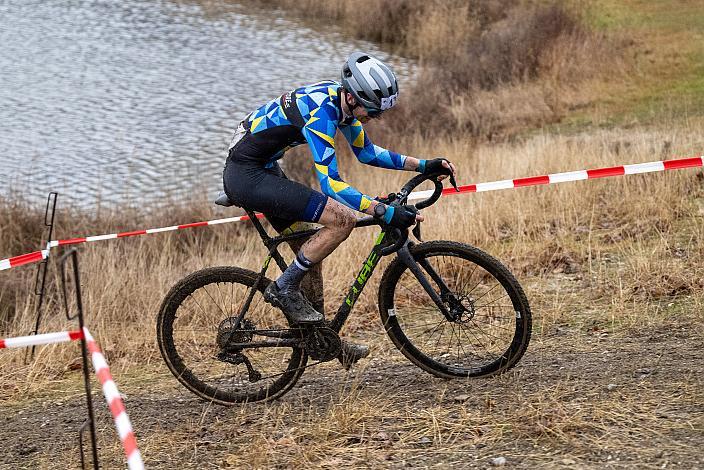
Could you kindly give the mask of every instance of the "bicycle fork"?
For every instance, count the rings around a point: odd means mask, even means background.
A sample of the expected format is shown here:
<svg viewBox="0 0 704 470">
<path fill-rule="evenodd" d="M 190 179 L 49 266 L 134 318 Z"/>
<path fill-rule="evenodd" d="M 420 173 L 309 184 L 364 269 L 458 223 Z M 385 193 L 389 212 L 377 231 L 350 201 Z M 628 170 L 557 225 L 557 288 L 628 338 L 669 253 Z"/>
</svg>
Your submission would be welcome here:
<svg viewBox="0 0 704 470">
<path fill-rule="evenodd" d="M 448 309 L 442 299 L 452 295 L 450 290 L 443 280 L 433 268 L 428 261 L 424 259 L 418 262 L 414 259 L 410 252 L 410 246 L 414 246 L 412 242 L 408 241 L 396 252 L 398 257 L 408 268 L 448 321 L 453 322 L 457 319 L 453 315 Z M 440 289 L 440 296 L 435 290 L 422 270 L 425 270 Z"/>
</svg>

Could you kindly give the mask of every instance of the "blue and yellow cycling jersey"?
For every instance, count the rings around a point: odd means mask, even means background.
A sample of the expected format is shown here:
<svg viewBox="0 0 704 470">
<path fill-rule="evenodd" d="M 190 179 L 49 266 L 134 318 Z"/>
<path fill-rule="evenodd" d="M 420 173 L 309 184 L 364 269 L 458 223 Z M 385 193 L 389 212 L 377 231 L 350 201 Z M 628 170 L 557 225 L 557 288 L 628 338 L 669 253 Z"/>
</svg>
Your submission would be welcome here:
<svg viewBox="0 0 704 470">
<path fill-rule="evenodd" d="M 299 88 L 267 103 L 249 115 L 243 123 L 248 135 L 237 143 L 237 153 L 245 158 L 265 163 L 265 167 L 270 167 L 290 148 L 307 143 L 312 153 L 316 172 L 323 193 L 356 210 L 363 211 L 369 207 L 371 198 L 343 181 L 339 173 L 335 149 L 335 136 L 338 128 L 345 137 L 358 160 L 366 164 L 387 169 L 403 169 L 406 157 L 373 144 L 365 133 L 360 121 L 354 118 L 345 119 L 341 107 L 340 84 L 334 81 L 325 81 Z"/>
</svg>

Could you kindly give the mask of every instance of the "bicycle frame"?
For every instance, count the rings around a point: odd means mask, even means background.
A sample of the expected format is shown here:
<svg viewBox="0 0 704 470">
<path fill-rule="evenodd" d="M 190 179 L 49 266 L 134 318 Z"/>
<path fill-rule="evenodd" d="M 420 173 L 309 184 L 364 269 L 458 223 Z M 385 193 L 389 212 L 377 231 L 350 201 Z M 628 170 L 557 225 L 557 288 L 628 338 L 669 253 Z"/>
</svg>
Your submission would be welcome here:
<svg viewBox="0 0 704 470">
<path fill-rule="evenodd" d="M 234 329 L 238 328 L 243 317 L 249 308 L 257 288 L 263 280 L 272 258 L 283 272 L 288 266 L 277 249 L 280 244 L 291 240 L 310 237 L 318 232 L 321 228 L 300 231 L 274 237 L 270 237 L 254 213 L 249 210 L 245 210 L 269 252 L 256 281 L 240 311 L 235 322 Z M 344 325 L 356 302 L 383 255 L 381 249 L 388 230 L 382 229 L 370 253 L 366 258 L 347 295 L 328 326 L 338 333 Z M 448 310 L 442 299 L 450 290 L 441 278 L 426 261 L 420 264 L 440 288 L 440 295 L 435 291 L 415 260 L 411 256 L 409 248 L 414 245 L 407 240 L 398 252 L 398 257 L 418 279 L 420 283 L 443 314 L 448 320 L 452 320 L 453 316 Z M 365 217 L 357 221 L 355 228 L 365 227 L 380 224 L 372 217 Z"/>
</svg>

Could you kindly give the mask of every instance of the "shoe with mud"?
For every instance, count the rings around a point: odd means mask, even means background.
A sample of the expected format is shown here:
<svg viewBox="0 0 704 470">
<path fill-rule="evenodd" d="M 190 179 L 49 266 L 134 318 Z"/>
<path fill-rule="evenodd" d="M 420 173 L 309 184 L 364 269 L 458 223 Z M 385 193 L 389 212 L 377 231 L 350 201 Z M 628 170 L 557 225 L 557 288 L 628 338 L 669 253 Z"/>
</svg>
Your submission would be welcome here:
<svg viewBox="0 0 704 470">
<path fill-rule="evenodd" d="M 304 324 L 319 323 L 324 320 L 323 314 L 315 310 L 310 303 L 303 296 L 300 290 L 290 291 L 281 291 L 276 284 L 276 282 L 271 282 L 265 290 L 264 295 L 265 301 L 282 310 L 291 323 L 296 324 Z"/>
<path fill-rule="evenodd" d="M 341 340 L 341 351 L 338 359 L 345 369 L 349 369 L 355 363 L 369 355 L 370 351 L 369 347 L 365 345 L 353 343 L 343 340 Z"/>
</svg>

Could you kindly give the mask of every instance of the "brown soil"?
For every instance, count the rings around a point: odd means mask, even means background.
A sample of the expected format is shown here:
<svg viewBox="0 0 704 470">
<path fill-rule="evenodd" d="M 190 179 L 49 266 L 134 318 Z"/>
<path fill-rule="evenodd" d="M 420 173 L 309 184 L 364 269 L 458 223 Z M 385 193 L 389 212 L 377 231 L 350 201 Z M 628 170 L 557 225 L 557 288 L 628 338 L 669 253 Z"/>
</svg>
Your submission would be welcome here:
<svg viewBox="0 0 704 470">
<path fill-rule="evenodd" d="M 294 467 L 487 468 L 501 456 L 512 468 L 533 468 L 539 465 L 569 468 L 701 468 L 704 464 L 701 448 L 704 443 L 704 341 L 694 321 L 676 317 L 669 326 L 658 331 L 632 330 L 619 335 L 557 328 L 555 332 L 537 337 L 518 366 L 508 374 L 496 378 L 448 381 L 435 378 L 411 365 L 377 332 L 365 340 L 374 346 L 372 357 L 348 374 L 332 363 L 309 369 L 290 393 L 275 403 L 225 407 L 208 405 L 181 388 L 162 363 L 115 373 L 148 468 Z M 0 468 L 73 468 L 79 465 L 76 432 L 85 415 L 84 397 L 80 391 L 80 376 L 77 370 L 60 388 L 74 391 L 28 397 L 20 402 L 4 403 L 0 413 L 4 429 Z M 104 468 L 124 467 L 124 458 L 101 395 L 95 390 L 101 462 Z"/>
</svg>

